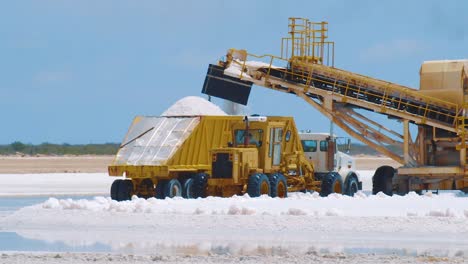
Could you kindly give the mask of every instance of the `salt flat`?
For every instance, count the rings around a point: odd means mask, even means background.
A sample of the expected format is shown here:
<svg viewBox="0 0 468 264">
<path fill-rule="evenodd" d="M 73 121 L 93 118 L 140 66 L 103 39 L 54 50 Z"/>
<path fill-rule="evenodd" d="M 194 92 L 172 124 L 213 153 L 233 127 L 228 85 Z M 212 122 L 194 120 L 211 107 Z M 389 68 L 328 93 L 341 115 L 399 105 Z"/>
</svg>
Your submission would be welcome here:
<svg viewBox="0 0 468 264">
<path fill-rule="evenodd" d="M 370 195 L 372 170 L 358 171 L 362 177 L 365 191 L 357 193 L 354 197 L 333 194 L 328 197 L 321 197 L 315 193 L 292 193 L 285 199 L 265 197 L 250 198 L 246 195 L 227 198 L 212 197 L 188 200 L 180 198 L 160 200 L 152 198 L 147 200 L 134 197 L 131 201 L 117 202 L 108 198 L 107 192 L 113 179 L 104 173 L 90 174 L 62 174 L 0 175 L 5 183 L 1 196 L 36 195 L 54 196 L 42 203 L 26 207 L 0 218 L 0 232 L 14 232 L 27 239 L 35 239 L 52 243 L 59 242 L 72 246 L 102 244 L 110 247 L 116 263 L 131 263 L 153 258 L 165 263 L 187 263 L 192 261 L 210 263 L 237 262 L 241 256 L 246 263 L 267 262 L 277 263 L 282 262 L 366 263 L 379 262 L 397 263 L 428 262 L 430 257 L 441 263 L 463 262 L 468 255 L 468 197 L 459 192 L 431 193 L 420 195 L 413 193 L 403 196 Z M 77 263 L 84 263 L 88 260 L 97 259 L 97 263 L 106 263 L 107 255 L 99 253 L 63 254 L 63 260 L 46 253 L 25 254 L 4 252 L 0 263 L 19 261 L 26 263 L 64 263 L 73 260 Z M 96 197 L 92 199 L 61 199 L 57 194 L 85 194 L 96 193 Z M 128 254 L 140 256 L 133 260 L 129 259 Z"/>
</svg>

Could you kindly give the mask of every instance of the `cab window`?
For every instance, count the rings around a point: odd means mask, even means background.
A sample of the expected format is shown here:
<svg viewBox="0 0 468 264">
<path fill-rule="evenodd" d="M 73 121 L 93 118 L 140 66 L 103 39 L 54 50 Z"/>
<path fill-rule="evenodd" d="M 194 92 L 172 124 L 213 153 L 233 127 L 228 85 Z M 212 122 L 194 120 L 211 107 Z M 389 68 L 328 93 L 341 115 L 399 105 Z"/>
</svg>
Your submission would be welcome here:
<svg viewBox="0 0 468 264">
<path fill-rule="evenodd" d="M 323 140 L 321 141 L 320 142 L 320 151 L 324 152 L 328 151 L 328 141 L 324 140 Z"/>
<path fill-rule="evenodd" d="M 255 145 L 258 147 L 262 146 L 263 130 L 259 129 L 249 129 L 248 131 L 249 141 L 248 145 Z M 235 146 L 239 146 L 244 145 L 245 136 L 246 134 L 246 130 L 235 130 Z"/>
<path fill-rule="evenodd" d="M 317 150 L 317 141 L 315 140 L 303 140 L 301 141 L 304 152 L 316 152 Z"/>
</svg>

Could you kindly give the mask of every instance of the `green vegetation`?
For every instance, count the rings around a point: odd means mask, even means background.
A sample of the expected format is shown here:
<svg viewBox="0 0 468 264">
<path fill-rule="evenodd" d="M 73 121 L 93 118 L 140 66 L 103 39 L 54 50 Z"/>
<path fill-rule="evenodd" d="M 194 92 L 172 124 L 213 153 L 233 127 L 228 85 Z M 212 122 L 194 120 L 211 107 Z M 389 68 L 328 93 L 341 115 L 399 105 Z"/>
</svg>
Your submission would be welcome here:
<svg viewBox="0 0 468 264">
<path fill-rule="evenodd" d="M 0 145 L 0 155 L 9 155 L 22 154 L 34 156 L 35 155 L 115 155 L 120 145 L 116 143 L 72 145 L 66 143 L 62 144 L 43 143 L 38 145 L 27 144 L 17 141 L 7 145 Z M 350 148 L 349 155 L 380 155 L 378 152 L 366 145 L 353 143 Z M 396 147 L 389 146 L 390 149 L 399 153 Z"/>
<path fill-rule="evenodd" d="M 117 151 L 120 144 L 113 143 L 97 144 L 86 144 L 80 145 L 60 144 L 44 143 L 37 145 L 29 144 L 25 144 L 21 142 L 17 141 L 7 145 L 0 145 L 0 155 L 13 155 L 17 154 L 34 155 L 114 155 Z"/>
</svg>

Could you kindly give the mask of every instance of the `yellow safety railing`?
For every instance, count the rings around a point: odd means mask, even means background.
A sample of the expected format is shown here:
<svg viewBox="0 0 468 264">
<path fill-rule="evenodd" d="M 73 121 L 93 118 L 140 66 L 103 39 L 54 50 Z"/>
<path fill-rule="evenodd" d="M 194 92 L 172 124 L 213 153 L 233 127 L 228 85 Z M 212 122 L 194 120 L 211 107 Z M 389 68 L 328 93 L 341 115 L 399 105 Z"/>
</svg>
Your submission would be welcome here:
<svg viewBox="0 0 468 264">
<path fill-rule="evenodd" d="M 382 112 L 390 108 L 418 116 L 422 119 L 418 120 L 423 123 L 429 119 L 435 120 L 442 119 L 460 132 L 460 124 L 459 117 L 463 109 L 457 104 L 422 94 L 415 89 L 343 70 L 334 68 L 334 42 L 328 41 L 328 22 L 311 22 L 306 18 L 289 18 L 288 25 L 289 37 L 282 38 L 281 49 L 281 56 L 267 55 L 258 56 L 251 54 L 246 54 L 246 59 L 240 62 L 232 61 L 242 65 L 241 80 L 247 71 L 246 62 L 253 58 L 262 60 L 269 67 L 264 67 L 264 77 L 266 82 L 271 76 L 272 69 L 303 85 L 304 92 L 313 92 L 315 81 L 331 86 L 331 94 L 339 93 L 345 99 L 349 98 L 369 102 L 358 96 L 364 96 L 375 104 L 380 105 Z M 279 68 L 275 66 L 287 65 Z M 463 123 L 463 132 L 465 127 Z"/>
<path fill-rule="evenodd" d="M 280 57 L 272 55 L 263 55 L 259 56 L 252 54 L 247 54 L 246 60 L 241 62 L 233 61 L 235 63 L 239 63 L 242 67 L 240 78 L 247 72 L 246 62 L 253 58 L 262 60 L 266 66 L 262 68 L 265 72 L 264 77 L 266 82 L 271 77 L 271 70 L 283 73 L 284 76 L 288 75 L 291 79 L 302 80 L 302 83 L 297 83 L 304 85 L 304 91 L 311 92 L 317 88 L 313 86 L 313 81 L 318 81 L 333 86 L 332 94 L 340 94 L 343 98 L 360 99 L 350 95 L 355 93 L 369 97 L 375 97 L 375 102 L 379 102 L 383 110 L 389 108 L 418 116 L 424 121 L 428 119 L 437 120 L 436 116 L 442 117 L 448 122 L 450 121 L 453 127 L 458 129 L 459 125 L 457 121 L 461 113 L 460 108 L 457 104 L 433 97 L 422 94 L 411 88 L 385 81 L 327 66 L 314 63 L 306 62 L 293 58 L 290 60 Z M 329 80 L 317 79 L 318 75 L 325 77 Z M 278 67 L 274 65 L 289 65 L 289 67 Z M 362 100 L 364 103 L 369 101 Z"/>
<path fill-rule="evenodd" d="M 458 132 L 461 139 L 461 146 L 464 148 L 468 147 L 466 143 L 467 138 L 468 134 L 467 127 L 468 129 L 468 103 L 465 102 L 463 105 L 460 115 L 457 118 Z"/>
<path fill-rule="evenodd" d="M 304 61 L 332 66 L 334 66 L 334 42 L 327 41 L 328 35 L 328 22 L 312 22 L 307 19 L 301 18 L 289 18 L 288 31 L 289 37 L 282 38 L 281 47 L 281 58 L 285 59 L 289 59 L 294 57 L 299 58 Z"/>
</svg>

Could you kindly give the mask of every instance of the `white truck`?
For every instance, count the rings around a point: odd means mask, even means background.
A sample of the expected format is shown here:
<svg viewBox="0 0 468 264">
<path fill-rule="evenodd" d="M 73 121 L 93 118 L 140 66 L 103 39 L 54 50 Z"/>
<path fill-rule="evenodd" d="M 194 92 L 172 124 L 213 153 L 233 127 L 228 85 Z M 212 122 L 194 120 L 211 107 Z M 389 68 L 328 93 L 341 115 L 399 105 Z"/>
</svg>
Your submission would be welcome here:
<svg viewBox="0 0 468 264">
<path fill-rule="evenodd" d="M 308 131 L 300 131 L 299 134 L 304 152 L 307 159 L 314 165 L 315 175 L 318 180 L 326 179 L 330 183 L 325 185 L 323 183 L 321 193 L 324 197 L 330 193 L 341 193 L 352 196 L 358 191 L 362 189 L 362 182 L 359 175 L 356 170 L 355 160 L 350 156 L 339 150 L 340 146 L 344 146 L 344 149 L 349 150 L 350 145 L 350 141 L 348 138 L 345 143 L 340 144 L 344 138 L 330 137 L 330 134 L 326 133 L 312 133 Z"/>
</svg>

